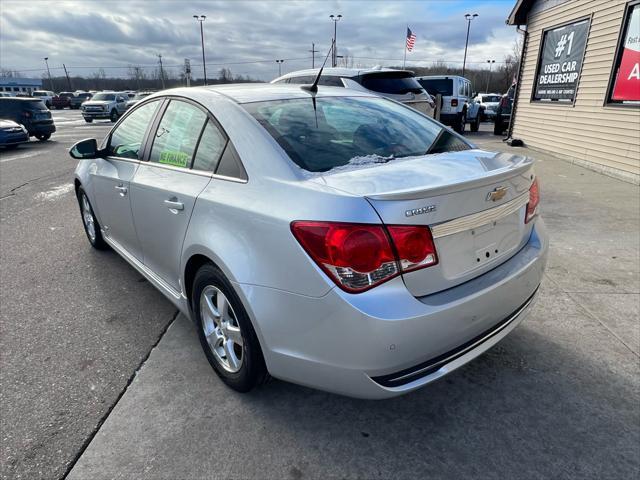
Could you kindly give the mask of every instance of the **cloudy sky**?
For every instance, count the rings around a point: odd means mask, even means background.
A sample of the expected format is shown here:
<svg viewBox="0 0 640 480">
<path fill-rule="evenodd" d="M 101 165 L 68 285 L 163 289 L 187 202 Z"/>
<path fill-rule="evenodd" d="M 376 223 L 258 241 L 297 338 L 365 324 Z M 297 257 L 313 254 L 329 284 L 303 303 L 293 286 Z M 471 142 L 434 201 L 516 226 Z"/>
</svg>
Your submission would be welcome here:
<svg viewBox="0 0 640 480">
<path fill-rule="evenodd" d="M 285 0 L 222 1 L 114 0 L 54 1 L 0 0 L 0 68 L 19 70 L 22 77 L 41 77 L 44 67 L 43 57 L 48 56 L 53 75 L 63 75 L 62 64 L 66 64 L 71 74 L 87 75 L 102 67 L 109 76 L 126 76 L 128 65 L 140 65 L 152 70 L 158 63 L 157 53 L 162 54 L 164 65 L 176 72 L 186 57 L 191 59 L 194 78 L 202 75 L 199 25 L 192 15 L 201 13 L 207 16 L 204 27 L 207 68 L 210 76 L 224 66 L 234 72 L 267 81 L 277 75 L 278 69 L 274 59 L 285 59 L 283 72 L 311 67 L 311 42 L 323 55 L 329 50 L 334 25 L 328 17 L 331 13 L 344 15 L 338 26 L 338 51 L 353 57 L 354 66 L 397 65 L 402 63 L 404 40 L 407 23 L 417 36 L 416 47 L 407 57 L 407 65 L 428 65 L 437 60 L 462 64 L 466 29 L 465 13 L 478 13 L 479 17 L 472 21 L 467 61 L 485 66 L 487 58 L 501 62 L 510 51 L 517 34 L 514 27 L 505 26 L 505 20 L 516 0 L 479 1 L 467 0 L 426 1 L 358 0 L 295 1 Z"/>
</svg>

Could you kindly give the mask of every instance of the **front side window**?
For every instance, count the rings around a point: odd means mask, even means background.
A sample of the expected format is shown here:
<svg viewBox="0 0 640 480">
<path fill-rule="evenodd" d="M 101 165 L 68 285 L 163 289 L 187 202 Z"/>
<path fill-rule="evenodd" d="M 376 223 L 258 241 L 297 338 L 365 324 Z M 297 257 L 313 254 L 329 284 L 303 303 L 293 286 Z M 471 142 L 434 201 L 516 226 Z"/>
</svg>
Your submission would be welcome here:
<svg viewBox="0 0 640 480">
<path fill-rule="evenodd" d="M 149 161 L 184 168 L 190 168 L 196 146 L 207 116 L 202 110 L 186 102 L 172 100 L 166 110 L 155 134 Z"/>
<path fill-rule="evenodd" d="M 271 101 L 245 104 L 244 108 L 266 129 L 298 166 L 312 172 L 324 172 L 336 167 L 366 163 L 382 163 L 398 158 L 421 155 L 435 152 L 431 147 L 441 145 L 441 137 L 453 136 L 453 140 L 447 143 L 449 150 L 470 148 L 467 144 L 435 122 L 428 119 L 410 108 L 382 98 L 360 97 L 318 97 L 316 101 L 316 111 L 311 98 Z"/>
<path fill-rule="evenodd" d="M 344 85 L 341 78 L 337 76 L 326 76 L 322 75 L 318 83 L 321 85 L 327 86 L 344 87 Z"/>
<path fill-rule="evenodd" d="M 132 111 L 116 128 L 112 133 L 107 150 L 107 155 L 124 158 L 139 159 L 141 154 L 140 150 L 143 142 L 146 131 L 160 102 L 154 101 L 141 106 Z"/>
<path fill-rule="evenodd" d="M 194 160 L 193 169 L 213 172 L 215 169 L 226 144 L 226 138 L 217 126 L 209 119 L 200 140 Z"/>
<path fill-rule="evenodd" d="M 617 53 L 613 67 L 607 98 L 607 104 L 640 105 L 640 1 L 633 1 L 628 4 L 626 9 L 619 40 Z"/>
</svg>

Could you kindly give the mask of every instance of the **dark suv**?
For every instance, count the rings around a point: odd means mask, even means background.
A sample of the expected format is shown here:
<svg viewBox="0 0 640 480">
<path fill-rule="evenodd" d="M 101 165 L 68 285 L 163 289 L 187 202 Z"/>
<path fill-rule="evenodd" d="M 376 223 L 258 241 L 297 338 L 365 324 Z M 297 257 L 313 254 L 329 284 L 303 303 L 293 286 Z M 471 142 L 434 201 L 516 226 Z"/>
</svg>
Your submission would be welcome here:
<svg viewBox="0 0 640 480">
<path fill-rule="evenodd" d="M 515 94 L 516 84 L 513 84 L 501 98 L 497 108 L 494 123 L 494 135 L 502 135 L 509 126 L 511 116 L 514 94 Z"/>
<path fill-rule="evenodd" d="M 23 125 L 27 130 L 30 137 L 34 136 L 39 140 L 43 141 L 48 140 L 56 129 L 50 112 L 42 100 L 34 98 L 0 98 L 0 119 L 7 119 Z"/>
</svg>

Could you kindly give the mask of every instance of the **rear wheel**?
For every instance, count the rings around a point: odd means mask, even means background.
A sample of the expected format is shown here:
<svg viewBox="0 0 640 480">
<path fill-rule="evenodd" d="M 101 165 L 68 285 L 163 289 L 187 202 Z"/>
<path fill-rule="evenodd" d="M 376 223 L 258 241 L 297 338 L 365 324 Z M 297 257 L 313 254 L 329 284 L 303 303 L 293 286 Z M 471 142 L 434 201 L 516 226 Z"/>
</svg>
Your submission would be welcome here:
<svg viewBox="0 0 640 480">
<path fill-rule="evenodd" d="M 115 123 L 116 122 L 118 118 L 118 114 L 116 110 L 114 108 L 111 112 L 110 117 L 111 122 Z"/>
<path fill-rule="evenodd" d="M 103 250 L 108 249 L 108 244 L 104 241 L 98 221 L 94 213 L 88 198 L 85 192 L 82 188 L 79 188 L 77 194 L 85 232 L 89 241 L 93 247 L 99 250 Z"/>
<path fill-rule="evenodd" d="M 480 122 L 480 113 L 479 111 L 475 118 L 471 123 L 471 130 L 472 132 L 476 132 L 479 130 Z"/>
<path fill-rule="evenodd" d="M 37 134 L 35 135 L 38 140 L 41 141 L 47 141 L 51 136 L 50 132 L 46 134 Z"/>
<path fill-rule="evenodd" d="M 503 133 L 503 127 L 502 122 L 499 116 L 497 116 L 495 121 L 494 124 L 494 135 L 502 135 Z"/>
<path fill-rule="evenodd" d="M 455 131 L 460 134 L 463 134 L 465 130 L 466 120 L 466 111 L 462 111 L 458 116 L 456 124 L 455 123 L 453 127 Z"/>
<path fill-rule="evenodd" d="M 94 122 L 93 121 L 93 119 L 92 118 L 84 117 L 85 122 L 90 123 Z"/>
<path fill-rule="evenodd" d="M 208 263 L 200 268 L 196 274 L 193 285 L 191 303 L 196 320 L 200 342 L 210 364 L 225 384 L 238 392 L 247 392 L 265 381 L 268 376 L 258 339 L 244 307 L 230 283 L 218 268 Z"/>
</svg>

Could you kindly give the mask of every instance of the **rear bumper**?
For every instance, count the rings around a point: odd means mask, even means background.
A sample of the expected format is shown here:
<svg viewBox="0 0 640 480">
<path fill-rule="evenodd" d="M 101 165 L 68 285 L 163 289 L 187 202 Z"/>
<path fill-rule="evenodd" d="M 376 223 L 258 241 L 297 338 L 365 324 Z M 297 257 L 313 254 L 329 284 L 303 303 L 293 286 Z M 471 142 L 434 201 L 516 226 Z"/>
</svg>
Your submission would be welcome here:
<svg viewBox="0 0 640 480">
<path fill-rule="evenodd" d="M 51 121 L 50 123 L 32 123 L 24 126 L 28 129 L 29 136 L 44 134 L 50 134 L 55 132 L 56 130 L 55 124 Z"/>
<path fill-rule="evenodd" d="M 245 301 L 259 337 L 268 369 L 273 376 L 281 379 L 354 397 L 369 398 L 387 398 L 409 392 L 440 378 L 481 354 L 503 338 L 523 320 L 531 307 L 542 278 L 547 256 L 548 242 L 543 222 L 538 218 L 527 244 L 514 256 L 496 268 L 468 282 L 438 293 L 419 298 L 411 296 L 400 277 L 367 292 L 352 295 L 335 288 L 322 298 L 307 297 L 264 287 L 236 283 L 236 288 Z"/>
</svg>

